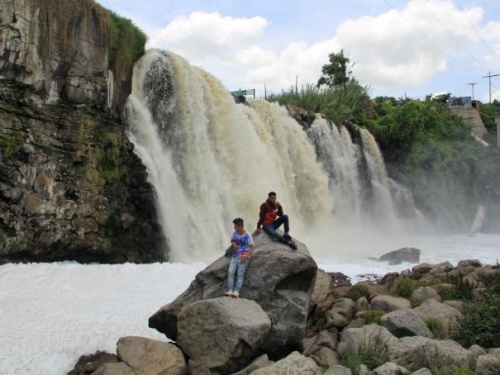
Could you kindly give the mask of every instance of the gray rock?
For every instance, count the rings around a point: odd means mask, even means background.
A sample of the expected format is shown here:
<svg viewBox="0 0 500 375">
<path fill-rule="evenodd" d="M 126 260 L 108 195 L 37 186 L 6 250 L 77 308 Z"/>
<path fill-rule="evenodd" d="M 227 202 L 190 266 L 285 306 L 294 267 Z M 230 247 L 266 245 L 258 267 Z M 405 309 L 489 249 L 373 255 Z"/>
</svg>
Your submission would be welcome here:
<svg viewBox="0 0 500 375">
<path fill-rule="evenodd" d="M 411 308 L 410 301 L 404 298 L 399 297 L 395 297 L 387 295 L 379 295 L 375 297 L 370 301 L 373 310 L 380 310 L 388 312 L 401 309 L 407 309 Z"/>
<path fill-rule="evenodd" d="M 478 357 L 487 354 L 487 352 L 483 348 L 478 345 L 472 345 L 468 350 L 467 359 L 466 364 L 467 362 L 467 367 L 471 369 L 475 369 Z"/>
<path fill-rule="evenodd" d="M 365 311 L 370 309 L 371 308 L 369 303 L 368 302 L 367 298 L 363 296 L 364 297 L 360 297 L 356 302 L 356 307 L 355 305 L 356 312 Z"/>
<path fill-rule="evenodd" d="M 334 311 L 340 314 L 344 317 L 349 320 L 353 317 L 355 306 L 355 302 L 351 300 L 353 299 L 343 297 L 336 300 L 332 308 L 332 311 Z"/>
<path fill-rule="evenodd" d="M 291 354 L 279 361 L 271 365 L 257 370 L 251 373 L 253 375 L 274 375 L 278 374 L 297 375 L 321 375 L 322 373 L 320 369 L 313 359 L 308 358 L 297 352 L 292 352 Z"/>
<path fill-rule="evenodd" d="M 328 311 L 325 315 L 325 323 L 324 327 L 328 329 L 334 327 L 338 328 L 342 328 L 348 325 L 349 324 L 349 320 L 339 313 L 335 311 Z"/>
<path fill-rule="evenodd" d="M 405 247 L 385 254 L 380 257 L 379 261 L 387 262 L 392 265 L 400 264 L 404 262 L 413 263 L 418 263 L 420 259 L 420 250 L 415 248 L 409 247 Z"/>
<path fill-rule="evenodd" d="M 476 374 L 481 375 L 489 375 L 498 373 L 500 369 L 500 357 L 489 354 L 485 354 L 487 355 L 482 355 L 478 357 L 475 370 Z"/>
<path fill-rule="evenodd" d="M 124 337 L 119 339 L 117 345 L 117 354 L 119 358 L 134 370 L 137 375 L 141 375 L 156 374 L 164 372 L 173 375 L 185 375 L 187 368 L 183 353 L 178 347 L 170 343 L 153 340 L 141 337 L 129 336 L 131 337 Z"/>
<path fill-rule="evenodd" d="M 341 340 L 337 348 L 337 350 L 342 357 L 346 357 L 349 354 L 355 353 L 356 354 L 362 351 L 377 354 L 380 358 L 384 358 L 388 352 L 388 348 L 398 343 L 398 339 L 394 336 L 385 328 L 375 324 L 371 324 L 360 328 L 354 328 L 344 329 L 341 334 Z"/>
<path fill-rule="evenodd" d="M 433 335 L 423 320 L 411 309 L 404 309 L 398 310 L 386 314 L 381 317 L 380 325 L 386 328 L 395 336 L 399 338 L 407 336 L 420 336 L 433 338 Z"/>
<path fill-rule="evenodd" d="M 321 347 L 310 356 L 316 363 L 316 364 L 322 368 L 328 368 L 335 365 L 339 363 L 339 356 L 337 352 L 327 347 Z"/>
<path fill-rule="evenodd" d="M 327 369 L 327 371 L 322 375 L 352 375 L 352 370 L 346 367 L 339 365 L 334 365 Z"/>
<path fill-rule="evenodd" d="M 469 266 L 476 267 L 481 267 L 482 265 L 482 264 L 479 260 L 475 259 L 469 259 L 465 260 L 462 260 L 457 263 L 457 267 L 471 267 Z"/>
<path fill-rule="evenodd" d="M 439 294 L 434 288 L 430 287 L 420 287 L 413 291 L 413 292 L 410 298 L 418 303 L 416 304 L 420 304 L 425 301 L 432 298 L 439 302 L 441 302 L 441 298 Z"/>
<path fill-rule="evenodd" d="M 388 347 L 388 355 L 390 360 L 397 363 L 405 363 L 409 369 L 419 369 L 423 367 L 435 369 L 440 368 L 452 367 L 459 368 L 466 365 L 467 351 L 456 342 L 449 340 L 437 340 L 416 336 L 414 337 L 405 337 L 400 339 L 396 345 L 392 345 Z"/>
<path fill-rule="evenodd" d="M 386 363 L 374 369 L 372 373 L 374 375 L 405 375 L 410 373 L 407 369 L 394 363 L 390 362 L 386 362 Z"/>
<path fill-rule="evenodd" d="M 433 373 L 428 369 L 424 367 L 410 374 L 413 375 L 433 375 Z"/>
<path fill-rule="evenodd" d="M 120 362 L 116 363 L 109 363 L 105 364 L 100 367 L 95 371 L 90 374 L 92 375 L 137 375 L 137 373 L 129 366 L 125 363 L 123 362 Z"/>
<path fill-rule="evenodd" d="M 302 350 L 302 342 L 309 309 L 310 297 L 313 289 L 317 266 L 304 245 L 297 241 L 298 250 L 294 251 L 288 247 L 271 240 L 268 235 L 263 233 L 255 237 L 255 243 L 256 247 L 245 275 L 245 281 L 240 297 L 252 300 L 258 303 L 270 318 L 272 323 L 271 330 L 261 345 L 263 350 L 273 358 L 280 358 L 297 349 Z M 149 326 L 165 334 L 173 340 L 177 340 L 177 315 L 184 306 L 197 301 L 222 296 L 226 286 L 227 272 L 229 261 L 227 257 L 222 256 L 198 274 L 188 289 L 168 305 L 163 307 L 149 319 Z"/>
<path fill-rule="evenodd" d="M 338 342 L 338 334 L 330 332 L 326 330 L 323 330 L 317 335 L 307 341 L 309 344 L 304 346 L 304 355 L 308 356 L 312 354 L 316 351 L 323 347 L 326 347 L 335 350 L 337 346 Z"/>
<path fill-rule="evenodd" d="M 232 375 L 248 375 L 252 373 L 254 371 L 261 368 L 272 365 L 274 362 L 269 360 L 268 356 L 264 354 L 264 355 L 261 356 L 252 361 L 248 366 L 241 370 L 235 373 L 231 374 Z"/>
<path fill-rule="evenodd" d="M 238 371 L 247 365 L 256 355 L 260 344 L 269 331 L 271 324 L 270 319 L 256 302 L 250 300 L 222 297 L 218 298 L 198 301 L 187 305 L 181 310 L 177 317 L 178 327 L 177 343 L 188 356 L 195 362 L 212 371 L 227 373 Z"/>
<path fill-rule="evenodd" d="M 424 321 L 429 318 L 437 318 L 442 322 L 443 326 L 443 330 L 444 334 L 449 335 L 452 331 L 458 327 L 459 323 L 463 316 L 458 310 L 446 304 L 441 303 L 433 299 L 429 299 L 423 303 L 419 306 L 412 310 Z"/>
</svg>

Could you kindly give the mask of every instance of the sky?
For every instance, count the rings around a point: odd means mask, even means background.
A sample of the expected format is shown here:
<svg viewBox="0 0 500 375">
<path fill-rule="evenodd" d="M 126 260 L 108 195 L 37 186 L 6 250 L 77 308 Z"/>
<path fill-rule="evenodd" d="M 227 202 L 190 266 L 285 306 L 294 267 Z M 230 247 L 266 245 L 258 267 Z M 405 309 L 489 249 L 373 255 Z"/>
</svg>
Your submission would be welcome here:
<svg viewBox="0 0 500 375">
<path fill-rule="evenodd" d="M 161 341 L 169 341 L 164 335 L 148 327 L 149 317 L 186 290 L 198 272 L 207 266 L 199 262 L 189 264 L 171 263 L 136 264 L 92 264 L 84 265 L 73 262 L 58 262 L 54 263 L 6 264 L 0 265 L 0 375 L 65 375 L 74 367 L 79 357 L 101 351 L 116 353 L 116 344 L 119 338 L 129 336 L 139 336 Z M 405 244 L 421 249 L 420 261 L 435 264 L 449 260 L 454 266 L 461 259 L 478 259 L 484 264 L 494 264 L 498 262 L 499 235 L 478 234 L 474 237 L 464 235 L 443 237 L 414 239 Z M 409 264 L 393 265 L 372 260 L 367 255 L 378 256 L 395 249 L 388 246 L 385 250 L 376 252 L 371 249 L 368 255 L 365 248 L 362 254 L 331 254 L 329 259 L 312 254 L 320 269 L 330 272 L 341 272 L 352 278 L 353 283 L 361 279 L 358 275 L 383 275 L 390 272 L 399 272 L 413 266 Z"/>
<path fill-rule="evenodd" d="M 97 0 L 101 5 L 130 20 L 148 35 L 147 48 L 158 48 L 174 52 L 186 58 L 191 64 L 202 68 L 216 77 L 231 91 L 242 89 L 255 89 L 258 97 L 264 97 L 265 93 L 279 93 L 296 85 L 300 88 L 308 84 L 315 84 L 321 75 L 321 67 L 328 62 L 328 54 L 343 51 L 352 63 L 352 73 L 360 84 L 369 88 L 370 97 L 387 96 L 421 99 L 430 94 L 450 93 L 454 96 L 471 96 L 483 102 L 500 98 L 500 76 L 485 78 L 489 75 L 500 74 L 500 0 L 354 0 L 350 1 L 332 0 L 246 0 L 150 0 L 146 1 L 126 0 Z"/>
</svg>

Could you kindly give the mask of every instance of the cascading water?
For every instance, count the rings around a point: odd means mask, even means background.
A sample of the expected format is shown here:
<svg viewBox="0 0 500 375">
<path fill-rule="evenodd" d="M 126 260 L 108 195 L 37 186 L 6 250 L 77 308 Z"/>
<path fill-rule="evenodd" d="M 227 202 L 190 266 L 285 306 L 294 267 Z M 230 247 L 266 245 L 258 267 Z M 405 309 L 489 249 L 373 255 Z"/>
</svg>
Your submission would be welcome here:
<svg viewBox="0 0 500 375">
<path fill-rule="evenodd" d="M 213 260 L 228 246 L 233 218 L 239 216 L 245 219 L 247 228 L 252 232 L 258 219 L 258 209 L 270 190 L 276 191 L 287 212 L 291 214 L 293 233 L 298 236 L 307 228 L 331 214 L 332 202 L 328 187 L 328 178 L 317 161 L 314 149 L 300 125 L 289 117 L 282 107 L 262 101 L 254 101 L 250 107 L 235 104 L 232 97 L 219 81 L 207 73 L 191 66 L 178 55 L 151 49 L 135 66 L 133 88 L 127 104 L 127 118 L 130 138 L 149 173 L 149 180 L 156 189 L 161 223 L 169 242 L 169 257 L 171 261 L 200 261 Z"/>
<path fill-rule="evenodd" d="M 365 128 L 360 128 L 360 134 L 364 158 L 366 162 L 367 175 L 370 182 L 371 189 L 370 193 L 371 197 L 368 199 L 371 203 L 369 207 L 373 217 L 379 218 L 379 222 L 382 222 L 390 227 L 392 227 L 398 224 L 395 208 L 391 196 L 388 177 L 382 155 L 374 137 Z"/>
<path fill-rule="evenodd" d="M 315 147 L 318 158 L 323 165 L 329 177 L 331 193 L 335 199 L 335 216 L 342 218 L 348 222 L 359 222 L 362 215 L 362 200 L 360 178 L 359 179 L 358 167 L 360 156 L 360 150 L 359 146 L 353 143 L 350 134 L 344 126 L 339 130 L 334 124 L 321 117 L 317 117 L 307 132 L 308 135 Z"/>
</svg>

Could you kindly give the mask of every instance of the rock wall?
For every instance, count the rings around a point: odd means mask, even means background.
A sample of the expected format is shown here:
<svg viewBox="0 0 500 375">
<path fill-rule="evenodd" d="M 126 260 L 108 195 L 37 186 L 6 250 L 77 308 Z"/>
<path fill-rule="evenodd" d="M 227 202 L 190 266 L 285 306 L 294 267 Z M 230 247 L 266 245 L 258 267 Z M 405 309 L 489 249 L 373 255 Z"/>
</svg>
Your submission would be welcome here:
<svg viewBox="0 0 500 375">
<path fill-rule="evenodd" d="M 40 103 L 47 104 L 55 104 L 64 101 L 80 104 L 91 103 L 101 108 L 111 107 L 116 113 L 123 104 L 129 92 L 121 93 L 122 89 L 130 90 L 130 75 L 123 80 L 110 81 L 114 89 L 108 89 L 108 79 L 116 75 L 109 70 L 108 35 L 109 12 L 91 0 L 69 0 L 61 1 L 39 0 L 3 0 L 0 5 L 0 81 L 10 80 L 28 86 L 32 89 L 31 98 Z M 107 96 L 113 92 L 117 93 L 115 99 Z"/>
<path fill-rule="evenodd" d="M 24 99 L 7 98 L 0 96 L 0 262 L 74 260 L 82 262 L 148 262 L 166 260 L 165 239 L 158 224 L 153 189 L 148 183 L 145 168 L 133 151 L 122 124 L 102 113 L 86 107 L 77 108 L 57 106 L 41 108 L 29 105 Z"/>
<path fill-rule="evenodd" d="M 111 26 L 119 46 L 124 47 L 121 32 L 128 33 L 129 39 L 142 34 L 130 24 L 120 31 L 112 21 L 117 17 L 91 0 L 1 0 L 0 5 L 0 262 L 76 260 L 82 262 L 148 262 L 168 260 L 166 242 L 157 219 L 154 190 L 148 182 L 145 168 L 135 154 L 118 115 L 130 91 L 133 60 L 115 45 L 109 46 Z M 118 67 L 116 73 L 110 67 Z"/>
</svg>

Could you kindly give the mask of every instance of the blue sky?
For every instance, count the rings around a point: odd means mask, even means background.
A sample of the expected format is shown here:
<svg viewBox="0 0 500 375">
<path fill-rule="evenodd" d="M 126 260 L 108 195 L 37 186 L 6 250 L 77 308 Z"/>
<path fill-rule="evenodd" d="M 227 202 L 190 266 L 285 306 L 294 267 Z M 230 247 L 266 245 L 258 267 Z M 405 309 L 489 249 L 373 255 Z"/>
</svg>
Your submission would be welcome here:
<svg viewBox="0 0 500 375">
<path fill-rule="evenodd" d="M 489 80 L 483 77 L 489 74 L 500 74 L 500 0 L 354 0 L 350 1 L 330 0 L 243 0 L 152 0 L 139 2 L 135 0 L 96 0 L 103 6 L 131 20 L 149 36 L 147 48 L 158 48 L 172 51 L 184 57 L 193 65 L 199 66 L 214 75 L 230 90 L 256 88 L 258 97 L 264 95 L 264 85 L 268 91 L 277 93 L 294 85 L 297 79 L 299 85 L 316 83 L 321 74 L 321 66 L 328 62 L 328 54 L 342 49 L 354 64 L 352 73 L 362 85 L 369 86 L 371 96 L 386 95 L 400 97 L 424 98 L 427 94 L 449 92 L 454 96 L 472 96 L 484 102 L 489 102 Z M 500 99 L 500 76 L 491 78 L 492 99 Z"/>
</svg>

